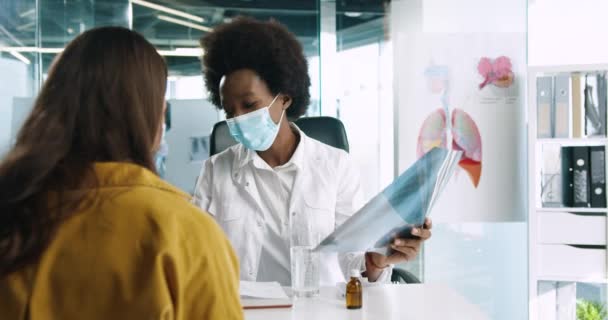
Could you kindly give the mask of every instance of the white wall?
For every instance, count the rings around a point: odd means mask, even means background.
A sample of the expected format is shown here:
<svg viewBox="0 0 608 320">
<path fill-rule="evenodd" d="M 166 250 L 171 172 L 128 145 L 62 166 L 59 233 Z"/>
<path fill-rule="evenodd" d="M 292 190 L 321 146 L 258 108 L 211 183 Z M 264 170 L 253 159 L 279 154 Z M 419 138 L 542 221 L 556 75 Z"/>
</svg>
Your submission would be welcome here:
<svg viewBox="0 0 608 320">
<path fill-rule="evenodd" d="M 608 2 L 603 0 L 530 0 L 528 16 L 528 53 L 529 65 L 534 66 L 550 65 L 593 64 L 608 62 L 608 24 L 606 17 L 608 10 Z"/>
<path fill-rule="evenodd" d="M 423 32 L 430 33 L 499 33 L 526 32 L 526 8 L 528 1 L 524 0 L 461 0 L 457 1 L 439 0 L 424 0 L 422 9 L 423 23 Z M 405 3 L 416 1 L 406 0 L 397 1 Z"/>
</svg>

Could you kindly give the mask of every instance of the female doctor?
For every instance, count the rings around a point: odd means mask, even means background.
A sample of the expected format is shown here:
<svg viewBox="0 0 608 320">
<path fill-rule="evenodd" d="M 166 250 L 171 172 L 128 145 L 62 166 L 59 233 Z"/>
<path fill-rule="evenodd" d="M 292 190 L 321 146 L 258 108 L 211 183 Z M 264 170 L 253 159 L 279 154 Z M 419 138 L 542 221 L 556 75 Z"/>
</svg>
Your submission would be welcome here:
<svg viewBox="0 0 608 320">
<path fill-rule="evenodd" d="M 310 238 L 317 243 L 345 221 L 363 205 L 358 173 L 346 152 L 329 146 L 308 137 L 288 119 L 297 119 L 305 113 L 310 100 L 308 68 L 301 45 L 285 27 L 274 21 L 262 22 L 246 18 L 240 18 L 220 26 L 202 38 L 204 78 L 212 103 L 224 110 L 231 134 L 240 143 L 208 159 L 204 165 L 194 193 L 194 203 L 214 216 L 229 238 L 241 262 L 241 279 L 252 281 L 277 281 L 286 286 L 290 285 L 290 238 Z M 341 277 L 353 269 L 359 269 L 371 281 L 390 281 L 393 264 L 414 259 L 423 241 L 431 236 L 431 222 L 426 220 L 424 227 L 412 229 L 414 237 L 406 239 L 395 239 L 391 245 L 394 254 L 386 256 L 376 253 L 361 252 L 342 254 L 334 261 L 321 261 L 325 265 L 335 265 Z M 341 280 L 336 278 L 327 281 Z"/>
</svg>

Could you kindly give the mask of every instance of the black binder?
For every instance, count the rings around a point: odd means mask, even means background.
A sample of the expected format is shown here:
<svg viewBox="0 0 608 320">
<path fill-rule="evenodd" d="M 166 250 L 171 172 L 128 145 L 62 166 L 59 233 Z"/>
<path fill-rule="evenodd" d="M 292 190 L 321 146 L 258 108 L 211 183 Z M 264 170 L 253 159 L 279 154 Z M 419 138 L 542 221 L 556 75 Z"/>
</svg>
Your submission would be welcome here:
<svg viewBox="0 0 608 320">
<path fill-rule="evenodd" d="M 572 151 L 571 166 L 573 170 L 572 174 L 573 194 L 573 207 L 590 207 L 590 170 L 589 151 L 589 147 L 576 147 L 572 147 Z"/>
<path fill-rule="evenodd" d="M 591 207 L 598 208 L 605 208 L 606 206 L 605 169 L 605 147 L 603 146 L 589 147 L 590 159 L 590 197 Z"/>
<path fill-rule="evenodd" d="M 573 177 L 572 156 L 572 147 L 561 147 L 561 159 L 562 163 L 561 166 L 562 174 L 561 172 L 562 184 L 562 202 L 565 207 L 573 207 Z"/>
</svg>

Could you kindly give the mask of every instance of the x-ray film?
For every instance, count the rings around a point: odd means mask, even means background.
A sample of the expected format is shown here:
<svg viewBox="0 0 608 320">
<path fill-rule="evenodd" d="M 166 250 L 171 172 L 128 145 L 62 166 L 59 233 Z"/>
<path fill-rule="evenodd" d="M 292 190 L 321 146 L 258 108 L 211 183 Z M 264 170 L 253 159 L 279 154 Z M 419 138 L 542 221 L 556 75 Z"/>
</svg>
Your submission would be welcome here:
<svg viewBox="0 0 608 320">
<path fill-rule="evenodd" d="M 405 238 L 411 237 L 411 228 L 422 225 L 445 186 L 453 174 L 462 154 L 461 151 L 434 148 L 416 162 L 362 208 L 320 243 L 316 250 L 327 252 L 348 252 L 372 250 L 386 254 L 391 253 L 387 247 L 394 237 Z"/>
</svg>

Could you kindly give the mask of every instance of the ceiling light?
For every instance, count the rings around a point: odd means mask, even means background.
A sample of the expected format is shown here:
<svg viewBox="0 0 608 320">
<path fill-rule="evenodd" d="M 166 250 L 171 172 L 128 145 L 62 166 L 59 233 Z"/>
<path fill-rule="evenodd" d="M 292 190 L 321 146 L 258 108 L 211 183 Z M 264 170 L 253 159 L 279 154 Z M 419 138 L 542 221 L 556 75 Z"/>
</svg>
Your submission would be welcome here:
<svg viewBox="0 0 608 320">
<path fill-rule="evenodd" d="M 25 11 L 19 14 L 20 17 L 23 18 L 28 16 L 36 14 L 35 13 L 35 9 L 31 9 L 26 11 Z"/>
<path fill-rule="evenodd" d="M 29 59 L 28 59 L 20 53 L 15 51 L 9 51 L 10 54 L 24 63 L 28 65 L 31 63 Z"/>
<path fill-rule="evenodd" d="M 182 47 L 175 48 L 175 51 L 185 53 L 190 53 L 202 55 L 203 51 L 201 48 L 197 47 L 189 47 L 187 48 L 183 47 Z"/>
<path fill-rule="evenodd" d="M 25 53 L 31 53 L 54 54 L 61 53 L 65 48 L 51 48 L 29 47 L 0 47 L 0 52 L 7 52 L 16 57 L 18 57 L 14 54 Z M 196 48 L 177 48 L 174 50 L 157 50 L 158 53 L 164 56 L 171 56 L 194 57 L 201 57 L 203 54 L 203 50 L 200 48 Z M 19 59 L 23 61 L 20 57 Z"/>
<path fill-rule="evenodd" d="M 11 52 L 20 52 L 41 53 L 59 53 L 63 51 L 65 49 L 61 48 L 50 48 L 30 47 L 0 47 L 0 51 Z"/>
<path fill-rule="evenodd" d="M 35 26 L 36 22 L 34 21 L 32 21 L 30 22 L 16 27 L 16 30 L 21 31 L 29 29 L 34 26 Z"/>
<path fill-rule="evenodd" d="M 0 23 L 0 31 L 2 32 L 9 38 L 18 45 L 21 46 L 23 46 L 23 43 L 18 39 L 2 25 Z"/>
<path fill-rule="evenodd" d="M 65 49 L 63 48 L 37 48 L 39 53 L 48 53 L 55 54 L 60 53 Z"/>
<path fill-rule="evenodd" d="M 363 14 L 360 12 L 345 12 L 344 15 L 348 17 L 355 18 L 359 17 Z"/>
<path fill-rule="evenodd" d="M 165 21 L 180 25 L 207 32 L 211 32 L 212 28 L 205 26 L 193 23 L 179 19 L 174 18 L 163 15 L 157 15 L 157 18 Z"/>
<path fill-rule="evenodd" d="M 206 21 L 201 17 L 187 13 L 183 11 L 173 9 L 160 5 L 146 1 L 142 0 L 130 0 L 131 3 L 146 7 L 178 16 L 194 21 L 201 23 Z"/>
<path fill-rule="evenodd" d="M 163 55 L 164 56 L 172 56 L 191 57 L 201 57 L 203 54 L 203 50 L 200 48 L 177 48 L 174 50 L 158 50 L 159 54 Z"/>
</svg>

